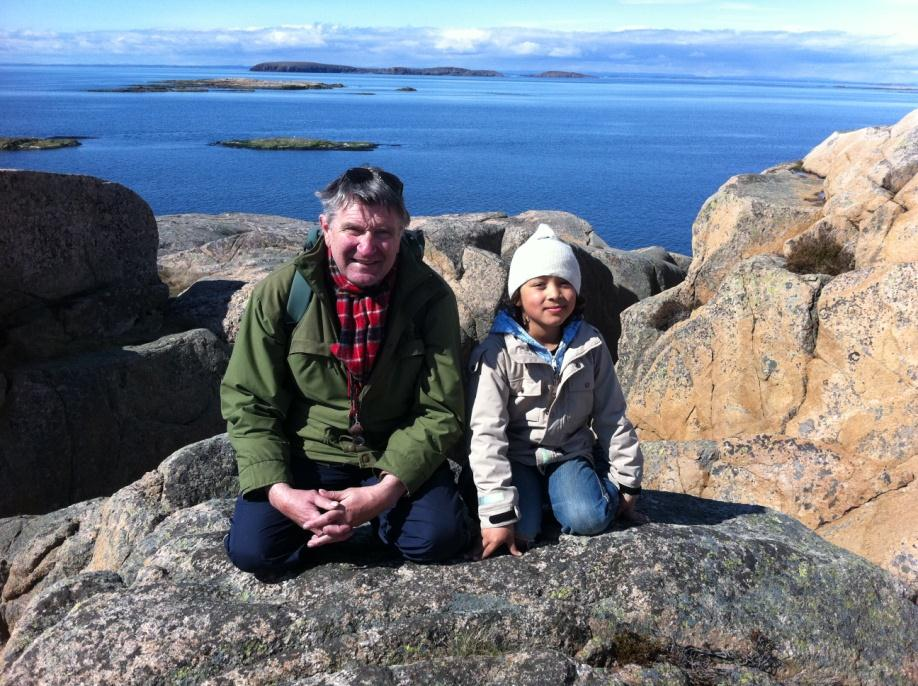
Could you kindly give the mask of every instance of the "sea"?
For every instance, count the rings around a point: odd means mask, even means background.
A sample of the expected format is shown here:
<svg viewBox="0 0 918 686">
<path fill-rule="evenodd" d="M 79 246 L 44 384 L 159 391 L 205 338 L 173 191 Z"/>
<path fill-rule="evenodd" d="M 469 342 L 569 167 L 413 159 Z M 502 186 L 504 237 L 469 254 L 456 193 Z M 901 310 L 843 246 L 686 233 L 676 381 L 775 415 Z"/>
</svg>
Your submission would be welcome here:
<svg viewBox="0 0 918 686">
<path fill-rule="evenodd" d="M 918 91 L 856 84 L 622 75 L 583 79 L 548 79 L 514 75 L 494 78 L 333 74 L 252 73 L 245 67 L 0 65 L 0 136 L 84 136 L 81 147 L 49 151 L 0 152 L 0 167 L 92 175 L 124 184 L 147 200 L 155 214 L 245 212 L 315 219 L 321 209 L 313 193 L 348 167 L 372 163 L 403 178 L 407 205 L 413 215 L 497 211 L 513 214 L 532 209 L 565 210 L 586 219 L 610 246 L 626 249 L 655 245 L 690 255 L 692 223 L 704 201 L 732 175 L 759 171 L 783 162 L 800 159 L 832 132 L 893 123 L 918 106 Z M 92 91 L 160 80 L 224 77 L 312 80 L 345 85 L 336 90 L 168 93 L 117 93 Z M 285 136 L 376 142 L 380 147 L 370 152 L 314 151 L 261 151 L 214 146 L 217 140 Z"/>
</svg>

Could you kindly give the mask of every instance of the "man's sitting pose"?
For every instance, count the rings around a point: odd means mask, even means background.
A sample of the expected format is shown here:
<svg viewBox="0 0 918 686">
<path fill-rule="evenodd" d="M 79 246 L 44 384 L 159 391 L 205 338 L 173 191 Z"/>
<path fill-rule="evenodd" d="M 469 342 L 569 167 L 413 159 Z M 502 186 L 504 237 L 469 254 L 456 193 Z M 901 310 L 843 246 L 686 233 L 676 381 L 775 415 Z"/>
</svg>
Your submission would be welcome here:
<svg viewBox="0 0 918 686">
<path fill-rule="evenodd" d="M 320 238 L 293 262 L 275 271 L 255 288 L 244 313 L 221 391 L 222 409 L 237 456 L 240 487 L 226 548 L 234 565 L 266 579 L 294 572 L 309 560 L 310 548 L 347 540 L 358 525 L 372 520 L 380 538 L 412 561 L 436 561 L 456 555 L 469 539 L 464 509 L 445 459 L 446 452 L 461 439 L 464 414 L 457 305 L 450 287 L 421 260 L 421 247 L 405 230 L 409 221 L 399 178 L 378 168 L 351 168 L 317 194 L 323 205 Z M 297 321 L 289 313 L 295 273 L 305 280 L 308 305 Z"/>
</svg>

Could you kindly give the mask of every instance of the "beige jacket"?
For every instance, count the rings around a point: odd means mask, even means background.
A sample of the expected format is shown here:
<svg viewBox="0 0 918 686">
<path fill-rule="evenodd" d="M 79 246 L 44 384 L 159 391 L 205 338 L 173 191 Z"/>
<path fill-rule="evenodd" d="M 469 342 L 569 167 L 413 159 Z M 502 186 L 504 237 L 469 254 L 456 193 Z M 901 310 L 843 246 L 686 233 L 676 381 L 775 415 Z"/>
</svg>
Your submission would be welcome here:
<svg viewBox="0 0 918 686">
<path fill-rule="evenodd" d="M 577 457 L 586 457 L 616 484 L 638 488 L 642 478 L 643 458 L 633 426 L 625 416 L 625 400 L 607 347 L 596 328 L 584 322 L 565 354 L 560 374 L 556 376 L 550 364 L 511 334 L 491 334 L 474 350 L 470 360 L 470 464 L 478 492 L 479 512 L 482 527 L 493 527 L 489 516 L 514 511 L 514 518 L 501 519 L 500 525 L 514 523 L 519 517 L 517 489 L 512 484 L 510 460 L 529 465 L 540 466 Z M 608 455 L 608 468 L 603 464 L 595 464 L 594 442 L 598 453 Z"/>
</svg>

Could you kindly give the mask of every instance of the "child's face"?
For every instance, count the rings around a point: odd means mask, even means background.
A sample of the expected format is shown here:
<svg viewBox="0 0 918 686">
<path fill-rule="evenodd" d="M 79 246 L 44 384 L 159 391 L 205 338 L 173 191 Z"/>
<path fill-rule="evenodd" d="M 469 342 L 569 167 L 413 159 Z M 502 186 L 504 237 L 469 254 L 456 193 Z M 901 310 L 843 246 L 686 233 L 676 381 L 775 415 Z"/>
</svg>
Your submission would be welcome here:
<svg viewBox="0 0 918 686">
<path fill-rule="evenodd" d="M 537 341 L 553 343 L 560 341 L 562 325 L 572 313 L 576 304 L 577 293 L 569 282 L 557 276 L 541 276 L 529 280 L 521 286 L 519 296 L 528 331 Z"/>
</svg>

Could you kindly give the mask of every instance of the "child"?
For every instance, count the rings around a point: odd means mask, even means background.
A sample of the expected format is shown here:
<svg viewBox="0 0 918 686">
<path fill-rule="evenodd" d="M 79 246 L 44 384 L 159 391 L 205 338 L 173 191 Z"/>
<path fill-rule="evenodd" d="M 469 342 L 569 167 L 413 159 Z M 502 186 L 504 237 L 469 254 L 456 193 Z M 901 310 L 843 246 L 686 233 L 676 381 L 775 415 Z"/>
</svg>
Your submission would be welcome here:
<svg viewBox="0 0 918 686">
<path fill-rule="evenodd" d="M 605 531 L 617 515 L 636 522 L 647 520 L 634 509 L 640 489 L 643 459 L 634 430 L 625 415 L 625 402 L 608 349 L 598 331 L 582 319 L 583 300 L 578 297 L 581 281 L 579 266 L 570 246 L 557 238 L 551 228 L 543 224 L 513 255 L 508 282 L 510 305 L 498 312 L 487 339 L 476 348 L 471 357 L 470 463 L 477 490 L 483 559 L 504 545 L 515 556 L 540 533 L 543 502 L 549 504 L 564 533 L 591 535 Z"/>
</svg>

